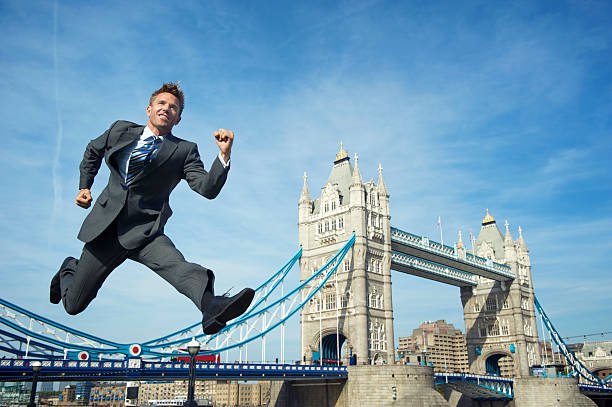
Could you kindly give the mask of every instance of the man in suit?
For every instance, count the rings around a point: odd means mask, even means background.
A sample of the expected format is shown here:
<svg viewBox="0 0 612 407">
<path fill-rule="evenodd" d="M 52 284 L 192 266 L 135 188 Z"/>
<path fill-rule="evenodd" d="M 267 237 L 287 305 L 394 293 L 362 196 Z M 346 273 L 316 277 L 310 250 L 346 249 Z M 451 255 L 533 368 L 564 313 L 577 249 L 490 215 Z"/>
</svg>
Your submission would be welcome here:
<svg viewBox="0 0 612 407">
<path fill-rule="evenodd" d="M 108 275 L 127 258 L 146 265 L 194 302 L 203 314 L 203 333 L 213 334 L 225 327 L 226 322 L 244 313 L 253 299 L 254 291 L 248 287 L 232 297 L 214 295 L 214 272 L 196 264 L 187 262 L 164 232 L 164 225 L 172 213 L 169 204 L 169 195 L 183 178 L 194 191 L 209 199 L 214 199 L 219 193 L 227 178 L 234 135 L 232 131 L 221 129 L 213 134 L 220 152 L 208 172 L 204 169 L 196 144 L 173 136 L 171 130 L 180 120 L 184 105 L 184 94 L 177 84 L 165 84 L 153 93 L 146 110 L 148 118 L 146 127 L 124 121 L 117 121 L 103 134 L 89 143 L 80 166 L 80 185 L 75 204 L 86 209 L 90 207 L 92 200 L 90 190 L 103 158 L 110 170 L 110 179 L 81 227 L 78 238 L 85 243 L 80 259 L 66 258 L 52 280 L 50 288 L 50 301 L 56 304 L 62 301 L 67 313 L 74 315 L 83 311 L 94 298 Z"/>
</svg>

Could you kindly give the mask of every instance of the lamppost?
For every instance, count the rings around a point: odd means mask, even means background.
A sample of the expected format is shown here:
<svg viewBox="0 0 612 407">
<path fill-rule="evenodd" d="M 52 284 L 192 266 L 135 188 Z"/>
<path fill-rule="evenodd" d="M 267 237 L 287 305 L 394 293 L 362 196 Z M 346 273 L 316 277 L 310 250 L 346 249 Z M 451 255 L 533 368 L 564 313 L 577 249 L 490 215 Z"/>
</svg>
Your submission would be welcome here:
<svg viewBox="0 0 612 407">
<path fill-rule="evenodd" d="M 187 399 L 185 403 L 184 402 L 184 407 L 197 407 L 197 403 L 194 399 L 195 375 L 195 366 L 196 356 L 200 349 L 200 344 L 195 338 L 191 338 L 193 339 L 187 344 L 187 348 L 190 355 L 189 377 L 188 386 L 188 390 Z"/>
<path fill-rule="evenodd" d="M 32 384 L 30 396 L 30 400 L 27 406 L 28 407 L 34 407 L 36 406 L 35 402 L 35 398 L 37 385 L 38 374 L 40 371 L 42 366 L 40 361 L 34 361 L 29 364 L 32 368 L 33 372 Z"/>
</svg>

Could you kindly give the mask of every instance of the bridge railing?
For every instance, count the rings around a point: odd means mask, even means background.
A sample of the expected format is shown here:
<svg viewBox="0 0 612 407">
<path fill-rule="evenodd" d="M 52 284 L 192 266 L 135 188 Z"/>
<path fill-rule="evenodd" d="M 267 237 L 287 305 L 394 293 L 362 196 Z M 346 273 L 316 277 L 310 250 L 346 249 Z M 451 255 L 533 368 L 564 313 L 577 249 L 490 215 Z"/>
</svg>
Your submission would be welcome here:
<svg viewBox="0 0 612 407">
<path fill-rule="evenodd" d="M 470 265 L 487 270 L 492 270 L 501 275 L 510 279 L 514 279 L 516 277 L 509 266 L 498 263 L 469 253 L 465 253 L 465 257 L 461 256 L 455 247 L 451 247 L 431 240 L 428 238 L 413 234 L 391 226 L 391 239 L 404 244 L 421 249 L 426 250 L 430 252 L 456 261 L 463 262 Z"/>
<path fill-rule="evenodd" d="M 138 357 L 119 361 L 97 361 L 91 360 L 85 361 L 67 360 L 29 359 L 0 359 L 0 376 L 5 380 L 17 381 L 26 379 L 32 375 L 32 362 L 41 362 L 40 375 L 50 377 L 78 375 L 94 377 L 100 373 L 105 379 L 123 377 L 127 376 L 160 377 L 168 376 L 173 378 L 178 374 L 185 374 L 189 369 L 189 363 L 179 362 L 144 361 Z M 259 363 L 203 363 L 197 362 L 195 366 L 196 375 L 213 375 L 217 376 L 276 377 L 288 376 L 305 377 L 321 377 L 321 376 L 346 378 L 348 373 L 347 366 L 331 366 Z"/>
<path fill-rule="evenodd" d="M 466 285 L 476 286 L 477 282 L 474 275 L 466 272 L 461 271 L 429 261 L 394 251 L 391 254 L 392 263 L 425 271 L 442 277 L 451 279 L 465 284 Z"/>
<path fill-rule="evenodd" d="M 612 376 L 607 377 L 604 381 L 588 369 L 582 362 L 569 348 L 565 343 L 554 326 L 536 297 L 534 295 L 534 300 L 535 306 L 541 317 L 543 323 L 568 363 L 574 370 L 574 374 L 579 376 L 591 383 L 602 386 L 604 385 L 609 386 L 611 385 Z"/>
</svg>

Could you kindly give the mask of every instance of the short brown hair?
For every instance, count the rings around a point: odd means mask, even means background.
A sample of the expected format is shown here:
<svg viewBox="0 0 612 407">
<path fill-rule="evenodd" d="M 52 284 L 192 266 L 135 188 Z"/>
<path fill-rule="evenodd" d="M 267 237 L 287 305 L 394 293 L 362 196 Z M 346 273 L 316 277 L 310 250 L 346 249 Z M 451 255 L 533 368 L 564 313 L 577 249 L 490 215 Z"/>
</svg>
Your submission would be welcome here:
<svg viewBox="0 0 612 407">
<path fill-rule="evenodd" d="M 179 116 L 181 115 L 184 108 L 184 102 L 185 98 L 182 89 L 178 86 L 178 82 L 176 83 L 164 83 L 161 88 L 155 91 L 151 96 L 148 104 L 152 106 L 154 98 L 158 95 L 162 93 L 169 93 L 173 95 L 178 98 L 179 102 Z"/>
</svg>

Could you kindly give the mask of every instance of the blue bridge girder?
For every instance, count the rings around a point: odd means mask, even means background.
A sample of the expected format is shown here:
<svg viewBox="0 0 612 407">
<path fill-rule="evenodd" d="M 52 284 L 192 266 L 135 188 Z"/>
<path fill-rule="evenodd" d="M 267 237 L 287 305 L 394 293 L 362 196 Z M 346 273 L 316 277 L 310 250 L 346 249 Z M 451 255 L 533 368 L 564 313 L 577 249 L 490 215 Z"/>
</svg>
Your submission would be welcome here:
<svg viewBox="0 0 612 407">
<path fill-rule="evenodd" d="M 510 400 L 514 398 L 513 386 L 514 382 L 513 379 L 495 376 L 482 375 L 459 373 L 434 373 L 435 386 L 447 387 L 460 392 L 473 399 L 478 400 Z"/>
<path fill-rule="evenodd" d="M 38 376 L 38 381 L 115 381 L 138 380 L 175 380 L 187 379 L 189 374 L 189 363 L 183 362 L 170 362 L 148 361 L 137 358 L 124 359 L 126 360 L 80 361 L 76 360 L 16 359 L 0 359 L 0 382 L 31 381 L 33 373 L 31 363 L 35 361 L 41 362 L 42 366 Z M 348 376 L 346 367 L 340 366 L 331 366 L 279 364 L 225 363 L 196 363 L 195 374 L 197 379 L 212 380 L 287 380 L 291 379 L 310 380 L 333 379 L 345 380 Z"/>
<path fill-rule="evenodd" d="M 477 286 L 477 281 L 474 275 L 429 261 L 398 252 L 393 251 L 391 257 L 391 267 L 393 270 L 417 276 L 460 287 L 465 286 Z"/>
<path fill-rule="evenodd" d="M 511 281 L 516 277 L 509 266 L 497 263 L 487 259 L 467 253 L 463 254 L 454 247 L 447 246 L 424 237 L 413 234 L 391 226 L 391 242 L 393 251 L 401 253 L 421 259 L 427 260 L 462 272 L 480 276 L 497 281 Z M 430 276 L 422 275 L 422 277 L 436 279 L 436 274 Z"/>
</svg>

